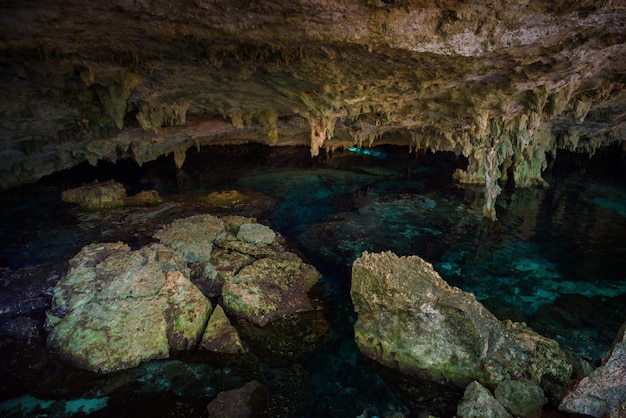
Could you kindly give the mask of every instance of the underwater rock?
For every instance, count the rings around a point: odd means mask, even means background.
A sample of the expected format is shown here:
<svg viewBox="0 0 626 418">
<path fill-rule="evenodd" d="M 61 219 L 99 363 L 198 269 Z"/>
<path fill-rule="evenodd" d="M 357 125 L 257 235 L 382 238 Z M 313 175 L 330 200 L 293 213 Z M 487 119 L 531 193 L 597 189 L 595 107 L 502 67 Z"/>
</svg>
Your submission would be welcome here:
<svg viewBox="0 0 626 418">
<path fill-rule="evenodd" d="M 311 288 L 321 277 L 315 268 L 298 259 L 292 260 L 280 260 L 269 258 L 263 258 L 245 267 L 236 275 L 225 282 L 222 291 L 222 295 L 225 308 L 233 314 L 261 327 L 274 320 L 299 312 L 313 309 L 307 293 Z"/>
<path fill-rule="evenodd" d="M 323 336 L 327 333 L 329 326 L 323 311 L 318 309 L 298 312 L 274 320 L 261 327 L 252 323 L 245 319 L 238 319 L 237 327 L 243 340 L 247 343 L 249 350 L 265 363 L 280 366 L 286 366 L 295 361 L 300 361 L 318 349 L 323 341 Z"/>
<path fill-rule="evenodd" d="M 202 349 L 222 353 L 237 354 L 245 351 L 238 333 L 236 329 L 231 324 L 225 314 L 223 308 L 217 304 L 210 317 L 199 346 Z"/>
<path fill-rule="evenodd" d="M 170 350 L 187 350 L 197 346 L 212 309 L 211 303 L 189 280 L 185 259 L 181 254 L 161 244 L 155 244 L 133 251 L 124 243 L 89 244 L 70 260 L 68 273 L 55 285 L 52 308 L 47 312 L 48 322 L 51 329 L 47 342 L 48 347 L 62 358 L 77 367 L 93 371 L 106 373 L 135 366 L 145 360 L 168 357 Z"/>
<path fill-rule="evenodd" d="M 221 392 L 208 404 L 207 409 L 209 417 L 232 418 L 247 418 L 251 417 L 262 416 L 266 408 L 267 396 L 266 388 L 256 380 L 244 384 L 242 388 Z"/>
<path fill-rule="evenodd" d="M 222 220 L 212 215 L 197 215 L 176 220 L 159 231 L 154 236 L 164 244 L 182 253 L 186 258 L 188 263 L 203 262 L 209 262 L 213 246 L 213 242 L 224 234 L 224 224 Z"/>
<path fill-rule="evenodd" d="M 26 342 L 27 344 L 31 345 L 41 340 L 40 323 L 41 322 L 26 316 L 19 316 L 11 319 L 0 319 L 0 340 L 5 340 L 6 338 L 10 338 Z M 0 345 L 4 345 L 3 341 Z"/>
<path fill-rule="evenodd" d="M 526 380 L 509 380 L 499 384 L 494 393 L 496 400 L 502 405 L 513 415 L 517 417 L 528 418 L 541 418 L 542 414 L 543 406 L 547 401 L 543 391 L 536 383 Z"/>
<path fill-rule="evenodd" d="M 457 409 L 457 416 L 460 418 L 512 418 L 512 415 L 508 413 L 506 409 L 497 401 L 489 390 L 476 381 L 474 381 L 467 386 L 464 393 L 463 398 Z"/>
<path fill-rule="evenodd" d="M 112 180 L 101 183 L 95 183 L 63 191 L 61 195 L 61 200 L 65 202 L 78 204 L 80 207 L 92 210 L 96 209 L 118 207 L 123 206 L 127 196 L 126 191 L 123 185 Z"/>
<path fill-rule="evenodd" d="M 594 417 L 601 417 L 618 408 L 626 401 L 626 323 L 620 330 L 616 342 L 603 361 L 600 367 L 595 370 L 588 376 L 582 379 L 571 392 L 566 395 L 558 408 L 565 412 L 590 415 Z"/>
<path fill-rule="evenodd" d="M 404 374 L 421 379 L 464 387 L 473 380 L 491 388 L 507 380 L 526 379 L 539 384 L 554 382 L 557 386 L 565 384 L 571 375 L 572 369 L 557 342 L 541 336 L 522 324 L 505 321 L 501 322 L 470 294 L 448 285 L 433 268 L 431 264 L 416 256 L 400 257 L 390 252 L 371 254 L 366 252 L 353 263 L 351 295 L 358 317 L 354 326 L 356 343 L 363 354 L 388 367 L 394 368 Z"/>
</svg>

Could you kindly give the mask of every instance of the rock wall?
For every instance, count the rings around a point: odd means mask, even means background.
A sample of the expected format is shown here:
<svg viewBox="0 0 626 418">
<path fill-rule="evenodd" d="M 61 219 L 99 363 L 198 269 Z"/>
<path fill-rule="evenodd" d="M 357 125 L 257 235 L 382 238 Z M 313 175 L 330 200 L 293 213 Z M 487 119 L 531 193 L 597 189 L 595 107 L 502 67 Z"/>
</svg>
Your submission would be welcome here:
<svg viewBox="0 0 626 418">
<path fill-rule="evenodd" d="M 500 191 L 498 181 L 511 172 L 516 186 L 541 185 L 547 157 L 558 148 L 592 153 L 602 145 L 623 140 L 626 97 L 626 11 L 617 1 L 527 1 L 430 2 L 421 0 L 298 1 L 199 1 L 174 3 L 164 1 L 106 2 L 68 0 L 62 3 L 20 2 L 6 5 L 0 18 L 0 85 L 5 93 L 0 101 L 0 187 L 4 189 L 35 180 L 46 174 L 87 161 L 134 158 L 139 164 L 172 153 L 177 167 L 184 165 L 186 148 L 206 144 L 259 142 L 274 145 L 308 145 L 312 155 L 346 146 L 369 146 L 382 143 L 408 145 L 411 149 L 448 150 L 468 158 L 468 168 L 456 176 L 460 181 L 485 185 L 485 216 L 495 218 L 494 201 Z"/>
</svg>

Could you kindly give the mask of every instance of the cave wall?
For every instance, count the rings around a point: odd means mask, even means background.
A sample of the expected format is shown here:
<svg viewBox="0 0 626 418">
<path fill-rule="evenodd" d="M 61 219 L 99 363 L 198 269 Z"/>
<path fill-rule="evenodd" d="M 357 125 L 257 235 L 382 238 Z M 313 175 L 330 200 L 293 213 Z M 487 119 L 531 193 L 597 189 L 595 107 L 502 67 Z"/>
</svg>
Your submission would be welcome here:
<svg viewBox="0 0 626 418">
<path fill-rule="evenodd" d="M 0 189 L 8 189 L 85 161 L 135 159 L 139 164 L 173 152 L 177 167 L 184 164 L 186 150 L 192 146 L 257 142 L 274 145 L 307 145 L 312 156 L 341 147 L 398 144 L 414 149 L 453 151 L 468 158 L 468 168 L 455 174 L 458 181 L 485 185 L 485 216 L 494 217 L 493 204 L 500 190 L 498 182 L 510 173 L 517 187 L 541 185 L 547 156 L 560 149 L 593 154 L 600 146 L 623 142 L 626 125 L 626 8 L 620 1 L 484 0 L 474 2 L 405 0 L 264 0 L 256 2 L 215 0 L 164 1 L 120 0 L 103 3 L 91 0 L 41 1 L 5 1 L 0 19 Z"/>
</svg>

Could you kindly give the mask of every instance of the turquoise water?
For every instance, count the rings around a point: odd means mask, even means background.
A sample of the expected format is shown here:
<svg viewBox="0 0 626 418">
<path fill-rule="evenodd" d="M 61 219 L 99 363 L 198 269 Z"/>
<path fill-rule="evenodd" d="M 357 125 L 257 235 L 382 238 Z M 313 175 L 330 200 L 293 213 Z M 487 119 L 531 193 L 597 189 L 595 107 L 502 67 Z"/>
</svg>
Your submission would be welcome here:
<svg viewBox="0 0 626 418">
<path fill-rule="evenodd" d="M 500 318 L 523 322 L 594 363 L 603 356 L 626 317 L 626 180 L 623 155 L 613 148 L 590 160 L 585 156 L 560 153 L 544 176 L 551 186 L 545 189 L 505 190 L 496 203 L 498 222 L 485 221 L 481 218 L 483 197 L 481 188 L 461 188 L 450 179 L 453 171 L 466 163 L 448 153 L 409 155 L 406 148 L 353 149 L 311 160 L 307 149 L 275 149 L 254 146 L 235 148 L 218 147 L 189 151 L 182 171 L 175 170 L 171 156 L 137 168 L 131 161 L 92 168 L 85 166 L 44 179 L 38 184 L 3 194 L 0 215 L 0 268 L 0 301 L 10 307 L 1 309 L 3 325 L 20 316 L 41 322 L 50 288 L 70 257 L 89 242 L 121 239 L 136 247 L 149 240 L 150 228 L 133 230 L 132 222 L 115 227 L 105 215 L 86 215 L 59 201 L 60 191 L 97 179 L 102 181 L 114 178 L 124 183 L 130 193 L 155 187 L 166 199 L 232 189 L 260 192 L 272 198 L 272 204 L 253 213 L 279 232 L 324 274 L 317 290 L 324 298 L 331 327 L 324 345 L 309 358 L 282 369 L 261 364 L 259 369 L 194 361 L 152 362 L 128 373 L 104 378 L 62 369 L 52 360 L 41 360 L 33 375 L 20 375 L 23 382 L 12 388 L 3 381 L 2 392 L 0 410 L 24 417 L 38 412 L 16 413 L 19 400 L 43 413 L 53 407 L 62 417 L 76 414 L 146 416 L 202 416 L 207 402 L 221 389 L 241 386 L 252 376 L 266 384 L 271 395 L 292 405 L 286 416 L 357 416 L 366 411 L 370 416 L 406 412 L 403 403 L 370 366 L 365 364 L 352 340 L 352 324 L 356 318 L 349 298 L 350 265 L 362 252 L 391 250 L 400 255 L 416 254 L 430 262 L 446 281 L 472 293 Z M 43 330 L 28 343 L 15 339 L 4 325 L 0 331 L 2 353 L 12 365 L 27 368 L 34 362 L 29 350 L 41 350 Z M 29 297 L 41 303 L 31 311 L 6 300 Z M 182 209 L 167 216 L 185 215 Z M 156 405 L 142 410 L 140 404 Z"/>
</svg>

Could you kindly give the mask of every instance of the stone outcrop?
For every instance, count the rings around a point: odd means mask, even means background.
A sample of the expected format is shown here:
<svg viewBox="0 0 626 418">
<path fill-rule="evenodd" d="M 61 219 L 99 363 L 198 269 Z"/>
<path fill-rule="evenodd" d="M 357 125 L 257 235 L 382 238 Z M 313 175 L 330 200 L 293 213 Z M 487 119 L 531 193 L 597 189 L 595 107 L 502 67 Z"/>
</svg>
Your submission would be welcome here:
<svg viewBox="0 0 626 418">
<path fill-rule="evenodd" d="M 210 215 L 197 215 L 176 220 L 154 234 L 162 243 L 154 243 L 134 251 L 124 243 L 91 244 L 83 248 L 70 262 L 69 272 L 54 288 L 53 307 L 47 312 L 49 327 L 48 346 L 64 359 L 81 368 L 105 373 L 135 366 L 145 360 L 168 357 L 170 352 L 195 349 L 230 355 L 245 354 L 250 344 L 261 354 L 280 359 L 290 359 L 312 351 L 328 328 L 322 312 L 315 307 L 308 293 L 321 276 L 316 269 L 282 246 L 279 236 L 267 226 L 256 223 L 254 219 L 237 216 L 220 218 Z M 219 298 L 214 310 L 207 296 Z M 239 321 L 232 324 L 227 314 Z"/>
<path fill-rule="evenodd" d="M 61 200 L 65 202 L 77 204 L 86 209 L 95 209 L 119 207 L 124 205 L 124 201 L 127 197 L 125 189 L 123 185 L 114 181 L 107 181 L 109 182 L 97 183 L 87 185 L 72 189 L 66 190 L 61 194 Z"/>
<path fill-rule="evenodd" d="M 221 219 L 210 215 L 199 215 L 186 218 L 178 219 L 166 226 L 155 234 L 155 238 L 159 239 L 162 243 L 182 253 L 186 258 L 188 263 L 205 262 L 209 262 L 214 241 L 222 236 L 225 232 L 224 225 Z"/>
<path fill-rule="evenodd" d="M 399 257 L 390 252 L 374 254 L 365 252 L 353 265 L 351 294 L 358 317 L 354 326 L 356 343 L 363 354 L 386 366 L 411 376 L 444 384 L 450 383 L 462 387 L 475 380 L 491 389 L 508 380 L 528 380 L 538 385 L 545 385 L 549 382 L 562 386 L 569 380 L 572 370 L 557 342 L 538 335 L 523 324 L 498 320 L 470 294 L 448 285 L 429 264 L 417 256 Z"/>
<path fill-rule="evenodd" d="M 163 243 L 186 255 L 186 260 L 191 270 L 191 280 L 208 296 L 221 298 L 220 302 L 225 312 L 220 313 L 221 307 L 217 308 L 209 323 L 216 334 L 205 334 L 201 346 L 207 350 L 233 353 L 245 351 L 238 335 L 249 345 L 253 346 L 255 354 L 280 362 L 314 351 L 320 338 L 329 329 L 322 312 L 318 310 L 308 294 L 312 287 L 322 276 L 313 266 L 303 262 L 295 253 L 286 250 L 282 244 L 282 238 L 267 226 L 257 223 L 255 219 L 239 216 L 227 216 L 220 218 L 210 215 L 197 215 L 186 218 L 178 219 L 154 234 Z M 225 314 L 237 320 L 236 326 L 239 332 L 235 332 Z"/>
<path fill-rule="evenodd" d="M 457 416 L 460 418 L 511 418 L 513 417 L 495 398 L 489 390 L 476 381 L 474 381 L 467 386 L 462 399 L 457 409 Z"/>
<path fill-rule="evenodd" d="M 570 393 L 565 396 L 559 408 L 566 412 L 589 415 L 595 417 L 601 417 L 619 410 L 623 411 L 626 400 L 626 323 L 621 329 L 615 343 L 600 367 L 593 371 L 579 382 Z M 619 412 L 614 412 L 620 417 Z"/>
<path fill-rule="evenodd" d="M 298 259 L 292 260 L 278 260 L 270 258 L 263 258 L 245 267 L 236 275 L 225 282 L 222 291 L 222 295 L 225 307 L 236 316 L 243 318 L 256 325 L 261 326 L 280 318 L 299 312 L 312 310 L 313 308 L 307 294 L 310 289 L 322 276 L 314 268 Z"/>
<path fill-rule="evenodd" d="M 243 346 L 239 335 L 236 329 L 232 326 L 221 305 L 216 305 L 208 322 L 199 346 L 201 349 L 215 352 L 233 354 L 243 353 L 245 350 Z"/>
<path fill-rule="evenodd" d="M 52 308 L 47 313 L 48 322 L 51 328 L 47 343 L 50 349 L 75 366 L 89 370 L 105 373 L 136 366 L 142 361 L 169 356 L 170 351 L 190 350 L 198 345 L 212 309 L 211 303 L 188 279 L 189 274 L 184 257 L 179 253 L 159 244 L 155 244 L 133 251 L 124 243 L 89 244 L 70 260 L 69 272 L 55 286 Z"/>
<path fill-rule="evenodd" d="M 468 168 L 458 174 L 459 181 L 482 184 L 485 189 L 485 215 L 495 217 L 494 204 L 504 177 L 511 175 L 517 187 L 545 184 L 540 175 L 557 148 L 592 153 L 604 144 L 623 141 L 625 129 L 626 12 L 619 2 L 526 1 L 431 2 L 420 0 L 298 1 L 258 1 L 254 7 L 239 1 L 200 1 L 179 8 L 165 1 L 104 3 L 91 0 L 69 0 L 62 3 L 8 3 L 3 10 L 0 84 L 5 94 L 1 104 L 0 188 L 9 188 L 85 161 L 135 159 L 139 164 L 169 153 L 178 169 L 184 165 L 187 148 L 213 144 L 256 142 L 271 145 L 307 145 L 315 157 L 322 150 L 387 143 L 404 145 L 412 149 L 451 151 L 468 159 Z"/>
<path fill-rule="evenodd" d="M 126 206 L 147 206 L 156 205 L 162 203 L 163 201 L 156 190 L 144 190 L 132 196 L 127 196 L 125 187 L 121 184 L 112 180 L 105 182 L 98 182 L 63 191 L 61 195 L 61 200 L 65 202 L 77 204 L 80 208 L 88 210 L 108 209 Z"/>
</svg>

